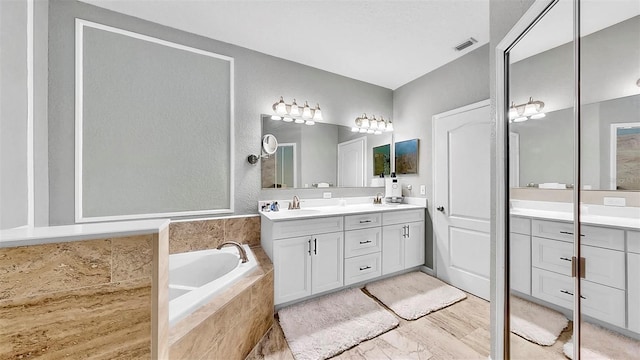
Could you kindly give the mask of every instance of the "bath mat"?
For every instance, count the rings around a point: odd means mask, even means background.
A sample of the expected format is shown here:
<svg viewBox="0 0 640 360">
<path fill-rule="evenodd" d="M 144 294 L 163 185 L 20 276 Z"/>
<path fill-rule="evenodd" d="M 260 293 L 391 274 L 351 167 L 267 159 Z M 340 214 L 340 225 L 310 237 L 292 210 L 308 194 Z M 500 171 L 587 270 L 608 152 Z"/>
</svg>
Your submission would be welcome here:
<svg viewBox="0 0 640 360">
<path fill-rule="evenodd" d="M 510 300 L 510 320 L 511 332 L 520 336 L 525 339 L 537 344 L 545 346 L 550 346 L 554 344 L 562 331 L 568 324 L 568 319 L 561 313 L 551 309 L 511 295 Z"/>
<path fill-rule="evenodd" d="M 581 359 L 614 359 L 618 360 L 629 359 L 638 359 L 640 352 L 640 341 L 632 339 L 599 326 L 583 322 L 581 323 Z M 568 358 L 573 359 L 573 335 L 569 341 L 562 346 L 564 353 Z"/>
<path fill-rule="evenodd" d="M 401 275 L 367 284 L 365 288 L 369 293 L 392 310 L 399 316 L 407 320 L 414 320 L 425 315 L 443 308 L 466 298 L 466 294 L 462 291 L 422 272 L 413 272 Z"/>
<path fill-rule="evenodd" d="M 315 299 L 310 300 L 281 309 L 278 313 L 279 322 L 292 352 L 296 360 L 306 360 L 327 359 L 357 345 L 361 342 L 375 337 L 398 326 L 400 321 L 359 289 L 349 289 Z"/>
</svg>

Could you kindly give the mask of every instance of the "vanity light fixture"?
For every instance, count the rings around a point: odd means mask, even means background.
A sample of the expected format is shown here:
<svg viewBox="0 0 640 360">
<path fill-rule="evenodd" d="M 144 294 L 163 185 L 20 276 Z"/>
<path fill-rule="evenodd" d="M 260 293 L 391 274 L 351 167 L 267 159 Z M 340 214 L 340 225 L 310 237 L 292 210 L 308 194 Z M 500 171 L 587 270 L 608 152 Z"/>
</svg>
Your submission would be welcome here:
<svg viewBox="0 0 640 360">
<path fill-rule="evenodd" d="M 280 100 L 273 104 L 272 108 L 275 114 L 271 116 L 271 119 L 277 121 L 281 120 L 285 122 L 294 122 L 298 124 L 314 125 L 317 122 L 323 120 L 322 113 L 318 103 L 315 108 L 311 108 L 306 100 L 302 109 L 298 104 L 294 98 L 291 105 L 285 103 L 282 96 Z"/>
<path fill-rule="evenodd" d="M 374 115 L 370 118 L 365 114 L 361 115 L 363 116 L 355 118 L 355 125 L 351 129 L 352 132 L 356 132 L 363 133 L 379 135 L 385 132 L 389 132 L 393 131 L 393 125 L 391 120 L 385 121 L 382 116 L 378 120 Z"/>
<path fill-rule="evenodd" d="M 527 103 L 517 105 L 513 102 L 509 109 L 508 115 L 510 122 L 522 122 L 531 119 L 540 119 L 546 116 L 543 110 L 545 103 L 537 100 L 535 101 L 530 97 Z"/>
</svg>

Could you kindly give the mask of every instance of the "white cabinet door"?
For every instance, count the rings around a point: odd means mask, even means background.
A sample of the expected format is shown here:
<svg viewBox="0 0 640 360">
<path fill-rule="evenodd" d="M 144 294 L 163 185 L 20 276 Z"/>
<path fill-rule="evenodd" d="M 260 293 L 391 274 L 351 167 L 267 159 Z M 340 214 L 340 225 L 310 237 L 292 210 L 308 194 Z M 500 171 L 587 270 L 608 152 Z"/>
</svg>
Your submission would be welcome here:
<svg viewBox="0 0 640 360">
<path fill-rule="evenodd" d="M 511 289 L 529 295 L 531 294 L 531 239 L 530 235 L 510 233 L 510 281 Z"/>
<path fill-rule="evenodd" d="M 332 233 L 312 236 L 311 243 L 312 265 L 311 274 L 312 294 L 314 294 L 330 290 L 343 286 L 344 282 L 343 271 L 344 256 L 343 251 L 344 247 L 343 236 L 343 232 L 338 233 Z"/>
<path fill-rule="evenodd" d="M 275 304 L 279 304 L 298 299 L 306 296 L 311 295 L 311 263 L 312 259 L 311 246 L 312 246 L 310 237 L 294 238 L 274 241 L 273 247 L 274 255 L 274 296 Z"/>
<path fill-rule="evenodd" d="M 407 268 L 424 265 L 425 255 L 425 248 L 424 225 L 423 223 L 411 223 L 407 224 L 406 235 L 404 239 L 404 268 Z"/>
<path fill-rule="evenodd" d="M 404 240 L 403 236 L 405 233 L 405 225 L 399 224 L 397 225 L 383 226 L 382 253 L 382 273 L 383 275 L 399 271 L 404 269 Z"/>
<path fill-rule="evenodd" d="M 640 254 L 627 253 L 627 271 L 628 285 L 627 289 L 628 303 L 628 329 L 640 334 L 640 258 Z"/>
</svg>

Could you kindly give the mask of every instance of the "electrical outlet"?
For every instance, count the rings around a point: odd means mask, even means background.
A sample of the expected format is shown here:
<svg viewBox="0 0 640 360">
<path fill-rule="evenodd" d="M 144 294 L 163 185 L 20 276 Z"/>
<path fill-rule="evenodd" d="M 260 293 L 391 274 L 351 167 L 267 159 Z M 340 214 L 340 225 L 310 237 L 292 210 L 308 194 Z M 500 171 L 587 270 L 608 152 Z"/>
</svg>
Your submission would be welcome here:
<svg viewBox="0 0 640 360">
<path fill-rule="evenodd" d="M 426 185 L 420 185 L 420 195 L 426 195 Z"/>
<path fill-rule="evenodd" d="M 332 197 L 332 193 L 330 192 L 323 192 L 323 198 L 326 199 L 331 199 Z"/>
</svg>

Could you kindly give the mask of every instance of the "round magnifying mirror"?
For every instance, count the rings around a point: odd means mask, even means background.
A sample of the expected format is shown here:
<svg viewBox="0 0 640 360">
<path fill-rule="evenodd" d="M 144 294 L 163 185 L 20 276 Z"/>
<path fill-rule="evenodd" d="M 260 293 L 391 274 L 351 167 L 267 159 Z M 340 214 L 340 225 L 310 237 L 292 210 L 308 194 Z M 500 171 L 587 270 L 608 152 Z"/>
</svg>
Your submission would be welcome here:
<svg viewBox="0 0 640 360">
<path fill-rule="evenodd" d="M 271 134 L 267 134 L 263 136 L 262 141 L 262 147 L 266 154 L 271 155 L 275 153 L 276 153 L 278 146 L 278 142 L 275 136 Z"/>
</svg>

